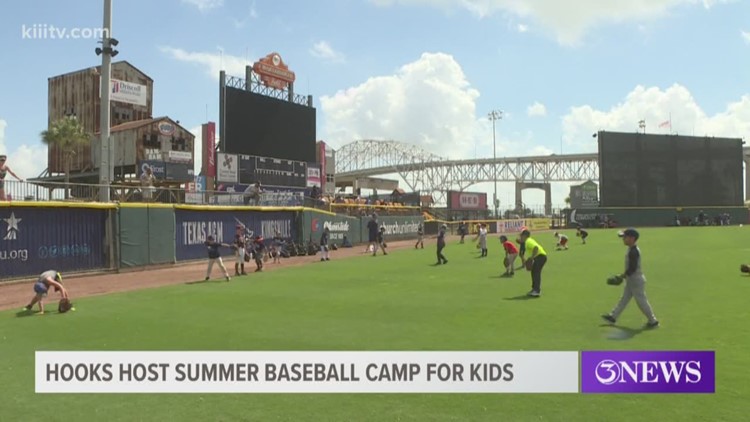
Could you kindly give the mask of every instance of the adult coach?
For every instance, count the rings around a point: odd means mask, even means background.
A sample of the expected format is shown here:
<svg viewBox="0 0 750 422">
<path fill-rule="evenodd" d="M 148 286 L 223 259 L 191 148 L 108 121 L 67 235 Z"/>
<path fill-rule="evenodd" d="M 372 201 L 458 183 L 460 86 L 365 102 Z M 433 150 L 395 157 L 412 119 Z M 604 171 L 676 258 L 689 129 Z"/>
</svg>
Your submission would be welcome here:
<svg viewBox="0 0 750 422">
<path fill-rule="evenodd" d="M 372 248 L 373 252 L 372 256 L 376 256 L 378 248 L 378 242 L 379 228 L 377 220 L 377 214 L 373 213 L 370 220 L 367 225 L 368 233 L 368 239 L 369 247 L 367 248 Z"/>
<path fill-rule="evenodd" d="M 8 173 L 14 177 L 21 182 L 23 182 L 23 179 L 19 178 L 6 164 L 7 159 L 7 155 L 0 155 L 0 200 L 5 200 L 7 199 L 5 191 L 5 179 Z"/>
<path fill-rule="evenodd" d="M 39 313 L 40 315 L 44 314 L 44 308 L 43 299 L 47 294 L 50 287 L 54 287 L 55 291 L 59 291 L 63 299 L 69 299 L 67 290 L 65 288 L 62 284 L 62 277 L 60 273 L 55 270 L 50 270 L 43 272 L 35 283 L 33 287 L 35 294 L 31 301 L 23 310 L 30 311 L 37 302 L 39 306 Z"/>
<path fill-rule="evenodd" d="M 530 255 L 525 263 L 527 267 L 531 266 L 532 285 L 532 289 L 527 295 L 531 297 L 540 297 L 541 293 L 541 276 L 542 270 L 547 261 L 547 255 L 544 249 L 535 239 L 531 238 L 531 234 L 529 230 L 524 230 L 521 234 L 521 240 L 525 250 Z"/>
</svg>

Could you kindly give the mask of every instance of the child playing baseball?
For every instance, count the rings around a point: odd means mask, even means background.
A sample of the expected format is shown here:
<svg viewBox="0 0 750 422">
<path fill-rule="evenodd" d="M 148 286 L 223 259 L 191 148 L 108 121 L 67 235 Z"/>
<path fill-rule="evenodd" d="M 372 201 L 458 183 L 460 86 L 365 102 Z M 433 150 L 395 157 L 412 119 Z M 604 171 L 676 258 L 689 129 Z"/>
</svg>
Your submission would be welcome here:
<svg viewBox="0 0 750 422">
<path fill-rule="evenodd" d="M 256 269 L 255 272 L 261 272 L 263 268 L 264 264 L 264 260 L 266 252 L 266 248 L 263 237 L 258 234 L 253 242 L 253 254 L 256 265 Z"/>
<path fill-rule="evenodd" d="M 477 236 L 474 240 L 480 242 L 477 244 L 477 248 L 481 249 L 481 257 L 487 257 L 487 251 L 488 253 L 487 244 L 487 229 L 485 224 L 480 223 Z"/>
<path fill-rule="evenodd" d="M 377 235 L 377 244 L 381 249 L 383 253 L 383 255 L 387 255 L 386 249 L 387 245 L 384 239 L 385 231 L 385 227 L 381 226 L 379 231 Z"/>
<path fill-rule="evenodd" d="M 62 277 L 60 273 L 54 270 L 49 270 L 42 273 L 38 278 L 33 287 L 35 294 L 31 301 L 23 310 L 30 311 L 37 302 L 39 306 L 39 315 L 44 315 L 44 307 L 43 300 L 46 296 L 50 287 L 54 287 L 55 291 L 60 293 L 63 299 L 68 299 L 68 292 L 62 284 Z"/>
<path fill-rule="evenodd" d="M 582 240 L 582 244 L 586 245 L 586 239 L 588 236 L 588 232 L 579 226 L 577 229 L 576 236 L 581 238 Z"/>
<path fill-rule="evenodd" d="M 322 235 L 320 240 L 321 256 L 320 261 L 330 261 L 329 252 L 329 228 L 325 227 Z"/>
<path fill-rule="evenodd" d="M 233 246 L 235 250 L 236 257 L 235 268 L 235 276 L 246 275 L 245 268 L 244 269 L 246 250 L 246 244 L 245 227 L 238 225 L 236 228 L 236 233 L 234 241 Z"/>
<path fill-rule="evenodd" d="M 511 242 L 508 239 L 505 235 L 499 236 L 505 251 L 504 265 L 505 263 L 505 273 L 500 277 L 514 277 L 514 263 L 519 254 L 518 248 Z"/>
<path fill-rule="evenodd" d="M 568 248 L 567 243 L 568 245 L 568 238 L 566 235 L 555 232 L 554 236 L 557 238 L 556 250 L 563 250 L 561 249 L 567 250 Z"/>
<path fill-rule="evenodd" d="M 647 317 L 646 328 L 654 328 L 659 326 L 659 322 L 656 318 L 646 296 L 645 289 L 646 278 L 642 272 L 641 265 L 641 255 L 637 242 L 639 238 L 639 233 L 634 228 L 630 228 L 618 233 L 618 236 L 622 238 L 624 244 L 629 248 L 626 257 L 625 272 L 617 278 L 626 280 L 623 294 L 620 300 L 614 309 L 608 314 L 602 315 L 603 319 L 612 324 L 616 323 L 617 319 L 626 307 L 632 298 L 635 298 L 637 304 L 642 313 Z"/>
<path fill-rule="evenodd" d="M 208 253 L 208 266 L 206 275 L 205 280 L 209 280 L 210 278 L 214 263 L 218 263 L 220 269 L 223 271 L 226 281 L 230 281 L 230 277 L 225 266 L 224 265 L 221 257 L 220 250 L 221 247 L 231 247 L 230 245 L 222 243 L 216 242 L 214 236 L 209 235 L 205 243 Z"/>
</svg>

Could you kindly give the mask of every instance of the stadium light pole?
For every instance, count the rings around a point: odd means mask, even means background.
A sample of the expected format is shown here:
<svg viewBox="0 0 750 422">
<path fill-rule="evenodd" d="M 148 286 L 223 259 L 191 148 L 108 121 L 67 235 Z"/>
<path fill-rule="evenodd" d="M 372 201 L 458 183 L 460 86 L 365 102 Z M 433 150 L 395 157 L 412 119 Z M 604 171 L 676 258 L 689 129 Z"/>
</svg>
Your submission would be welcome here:
<svg viewBox="0 0 750 422">
<path fill-rule="evenodd" d="M 119 53 L 112 48 L 118 45 L 118 41 L 111 37 L 112 21 L 112 0 L 104 0 L 103 7 L 102 48 L 96 47 L 95 53 L 102 56 L 102 63 L 100 75 L 100 93 L 101 98 L 100 111 L 100 157 L 99 164 L 100 202 L 110 202 L 110 185 L 114 177 L 114 169 L 112 163 L 112 151 L 110 135 L 110 117 L 111 59 Z"/>
<path fill-rule="evenodd" d="M 496 142 L 496 121 L 503 119 L 503 111 L 493 110 L 488 114 L 488 118 L 492 121 L 493 131 L 493 168 L 494 190 L 493 198 L 494 212 L 495 218 L 497 218 L 499 205 L 499 201 L 497 195 L 497 183 Z"/>
</svg>

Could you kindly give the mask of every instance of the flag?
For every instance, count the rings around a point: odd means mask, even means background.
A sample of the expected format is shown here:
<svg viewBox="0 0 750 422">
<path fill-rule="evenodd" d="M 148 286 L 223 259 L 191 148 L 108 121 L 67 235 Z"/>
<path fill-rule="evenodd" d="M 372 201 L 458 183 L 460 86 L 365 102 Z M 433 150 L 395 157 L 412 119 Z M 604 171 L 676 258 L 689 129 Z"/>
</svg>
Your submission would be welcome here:
<svg viewBox="0 0 750 422">
<path fill-rule="evenodd" d="M 671 128 L 671 121 L 667 120 L 659 124 L 659 128 L 664 128 L 668 127 Z"/>
</svg>

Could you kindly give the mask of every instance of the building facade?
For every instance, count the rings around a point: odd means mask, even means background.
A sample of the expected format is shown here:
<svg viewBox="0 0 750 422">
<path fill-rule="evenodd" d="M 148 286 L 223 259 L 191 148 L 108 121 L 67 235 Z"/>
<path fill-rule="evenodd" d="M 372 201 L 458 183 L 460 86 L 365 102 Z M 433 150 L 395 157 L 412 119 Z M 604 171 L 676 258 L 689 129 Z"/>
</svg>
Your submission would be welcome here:
<svg viewBox="0 0 750 422">
<path fill-rule="evenodd" d="M 101 105 L 101 67 L 97 66 L 53 77 L 48 79 L 48 129 L 53 122 L 63 118 L 73 116 L 79 120 L 84 130 L 92 136 L 100 131 Z M 128 122 L 151 119 L 153 108 L 153 79 L 126 61 L 112 63 L 110 96 L 111 96 L 110 124 L 114 127 Z M 98 160 L 94 159 L 91 144 L 78 148 L 71 164 L 71 173 L 91 171 L 98 169 Z M 64 172 L 64 163 L 62 151 L 51 145 L 48 150 L 48 171 L 50 175 Z M 112 148 L 119 149 L 118 145 L 114 144 Z"/>
</svg>

